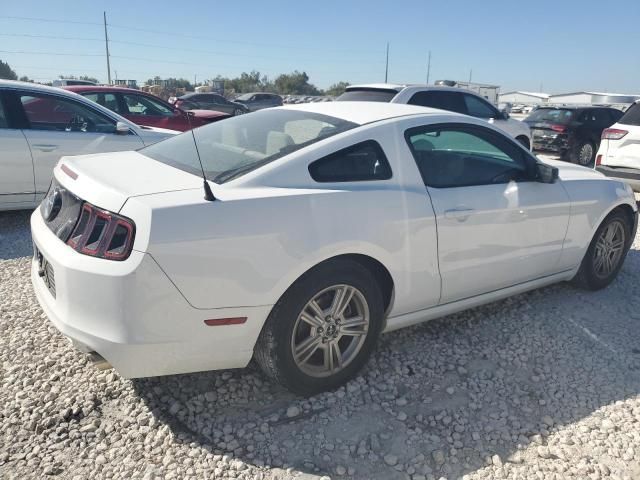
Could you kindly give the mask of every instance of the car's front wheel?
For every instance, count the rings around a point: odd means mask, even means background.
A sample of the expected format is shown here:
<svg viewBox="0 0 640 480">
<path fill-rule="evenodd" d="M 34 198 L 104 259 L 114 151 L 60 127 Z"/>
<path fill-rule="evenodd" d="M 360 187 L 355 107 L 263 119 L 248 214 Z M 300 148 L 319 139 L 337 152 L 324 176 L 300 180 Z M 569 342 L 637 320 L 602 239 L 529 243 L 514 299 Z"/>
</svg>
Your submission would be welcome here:
<svg viewBox="0 0 640 480">
<path fill-rule="evenodd" d="M 274 307 L 261 333 L 255 348 L 255 359 L 265 373 L 295 393 L 309 395 L 336 388 L 350 379 L 362 368 L 374 346 L 382 326 L 383 304 L 380 289 L 370 272 L 360 264 L 350 260 L 338 260 L 321 264 L 300 278 L 283 296 Z"/>
<path fill-rule="evenodd" d="M 615 278 L 621 268 L 631 244 L 631 227 L 626 214 L 620 210 L 614 210 L 600 225 L 591 242 L 574 281 L 579 286 L 592 290 L 602 289 L 610 284 Z"/>
<path fill-rule="evenodd" d="M 237 116 L 242 114 L 245 112 L 241 109 L 234 109 L 233 114 L 235 116 Z"/>
</svg>

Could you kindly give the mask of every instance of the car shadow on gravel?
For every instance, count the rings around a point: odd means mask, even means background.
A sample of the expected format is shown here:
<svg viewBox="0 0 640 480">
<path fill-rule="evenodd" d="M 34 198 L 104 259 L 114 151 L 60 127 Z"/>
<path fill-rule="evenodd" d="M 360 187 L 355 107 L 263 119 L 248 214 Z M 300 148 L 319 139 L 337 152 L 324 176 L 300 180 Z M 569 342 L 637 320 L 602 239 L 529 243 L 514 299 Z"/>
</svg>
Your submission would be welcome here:
<svg viewBox="0 0 640 480">
<path fill-rule="evenodd" d="M 485 475 L 480 469 L 521 469 L 535 461 L 540 471 L 559 472 L 573 467 L 579 458 L 590 458 L 591 467 L 633 475 L 640 474 L 640 464 L 632 457 L 626 460 L 608 448 L 594 449 L 578 438 L 623 431 L 625 425 L 604 421 L 604 412 L 615 403 L 636 397 L 640 392 L 640 252 L 631 250 L 619 277 L 608 289 L 589 293 L 565 284 L 552 286 L 383 336 L 365 370 L 345 387 L 307 399 L 295 396 L 272 384 L 251 364 L 247 369 L 134 380 L 133 385 L 161 423 L 167 424 L 180 442 L 203 447 L 215 455 L 227 455 L 262 471 L 267 478 L 313 478 L 317 475 L 362 479 L 457 478 L 465 474 Z M 263 466 L 278 467 L 277 475 Z M 285 467 L 292 467 L 294 473 L 286 473 Z"/>
<path fill-rule="evenodd" d="M 6 260 L 33 255 L 30 231 L 29 221 L 32 210 L 22 210 L 18 211 L 0 212 L 0 260 Z"/>
</svg>

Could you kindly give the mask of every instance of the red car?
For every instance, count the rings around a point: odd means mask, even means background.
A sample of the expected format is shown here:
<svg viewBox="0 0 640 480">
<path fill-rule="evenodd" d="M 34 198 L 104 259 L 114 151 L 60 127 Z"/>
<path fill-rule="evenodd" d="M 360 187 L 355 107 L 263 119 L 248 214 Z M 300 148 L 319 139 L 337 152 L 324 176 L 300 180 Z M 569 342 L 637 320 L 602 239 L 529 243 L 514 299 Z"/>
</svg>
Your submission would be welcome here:
<svg viewBox="0 0 640 480">
<path fill-rule="evenodd" d="M 65 89 L 79 94 L 115 112 L 139 125 L 163 128 L 180 131 L 184 131 L 230 117 L 227 113 L 209 110 L 192 110 L 186 111 L 171 105 L 158 97 L 142 91 L 120 87 L 98 86 L 66 86 Z"/>
</svg>

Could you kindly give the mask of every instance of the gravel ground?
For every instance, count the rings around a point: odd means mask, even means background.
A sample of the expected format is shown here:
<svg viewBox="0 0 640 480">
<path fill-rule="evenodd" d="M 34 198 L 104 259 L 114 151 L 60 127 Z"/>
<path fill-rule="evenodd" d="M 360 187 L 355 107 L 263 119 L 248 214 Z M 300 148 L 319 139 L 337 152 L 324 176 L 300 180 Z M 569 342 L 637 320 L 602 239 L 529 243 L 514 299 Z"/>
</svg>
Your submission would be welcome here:
<svg viewBox="0 0 640 480">
<path fill-rule="evenodd" d="M 640 479 L 640 242 L 637 238 L 617 281 L 606 290 L 590 294 L 561 284 L 383 336 L 378 348 L 362 374 L 344 388 L 309 399 L 298 398 L 267 382 L 253 365 L 244 370 L 212 372 L 132 381 L 121 379 L 115 371 L 96 372 L 46 320 L 30 289 L 28 212 L 0 213 L 0 478 L 145 478 L 225 478 L 273 480 L 334 478 L 373 479 Z"/>
</svg>

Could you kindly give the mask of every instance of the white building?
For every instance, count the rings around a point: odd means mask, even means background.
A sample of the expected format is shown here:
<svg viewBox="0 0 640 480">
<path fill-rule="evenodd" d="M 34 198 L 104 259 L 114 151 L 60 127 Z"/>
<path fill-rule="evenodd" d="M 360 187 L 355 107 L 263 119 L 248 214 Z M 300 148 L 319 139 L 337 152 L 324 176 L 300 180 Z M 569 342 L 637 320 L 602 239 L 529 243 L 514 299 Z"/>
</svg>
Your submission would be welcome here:
<svg viewBox="0 0 640 480">
<path fill-rule="evenodd" d="M 621 105 L 633 103 L 635 100 L 640 99 L 640 95 L 620 94 L 601 92 L 586 92 L 585 91 L 562 94 L 551 95 L 548 100 L 548 103 L 553 104 L 585 104 L 608 105 Z"/>
<path fill-rule="evenodd" d="M 520 91 L 510 91 L 499 95 L 499 103 L 509 103 L 513 105 L 523 104 L 528 105 L 533 105 L 546 103 L 550 96 L 549 94 L 544 93 Z"/>
</svg>

